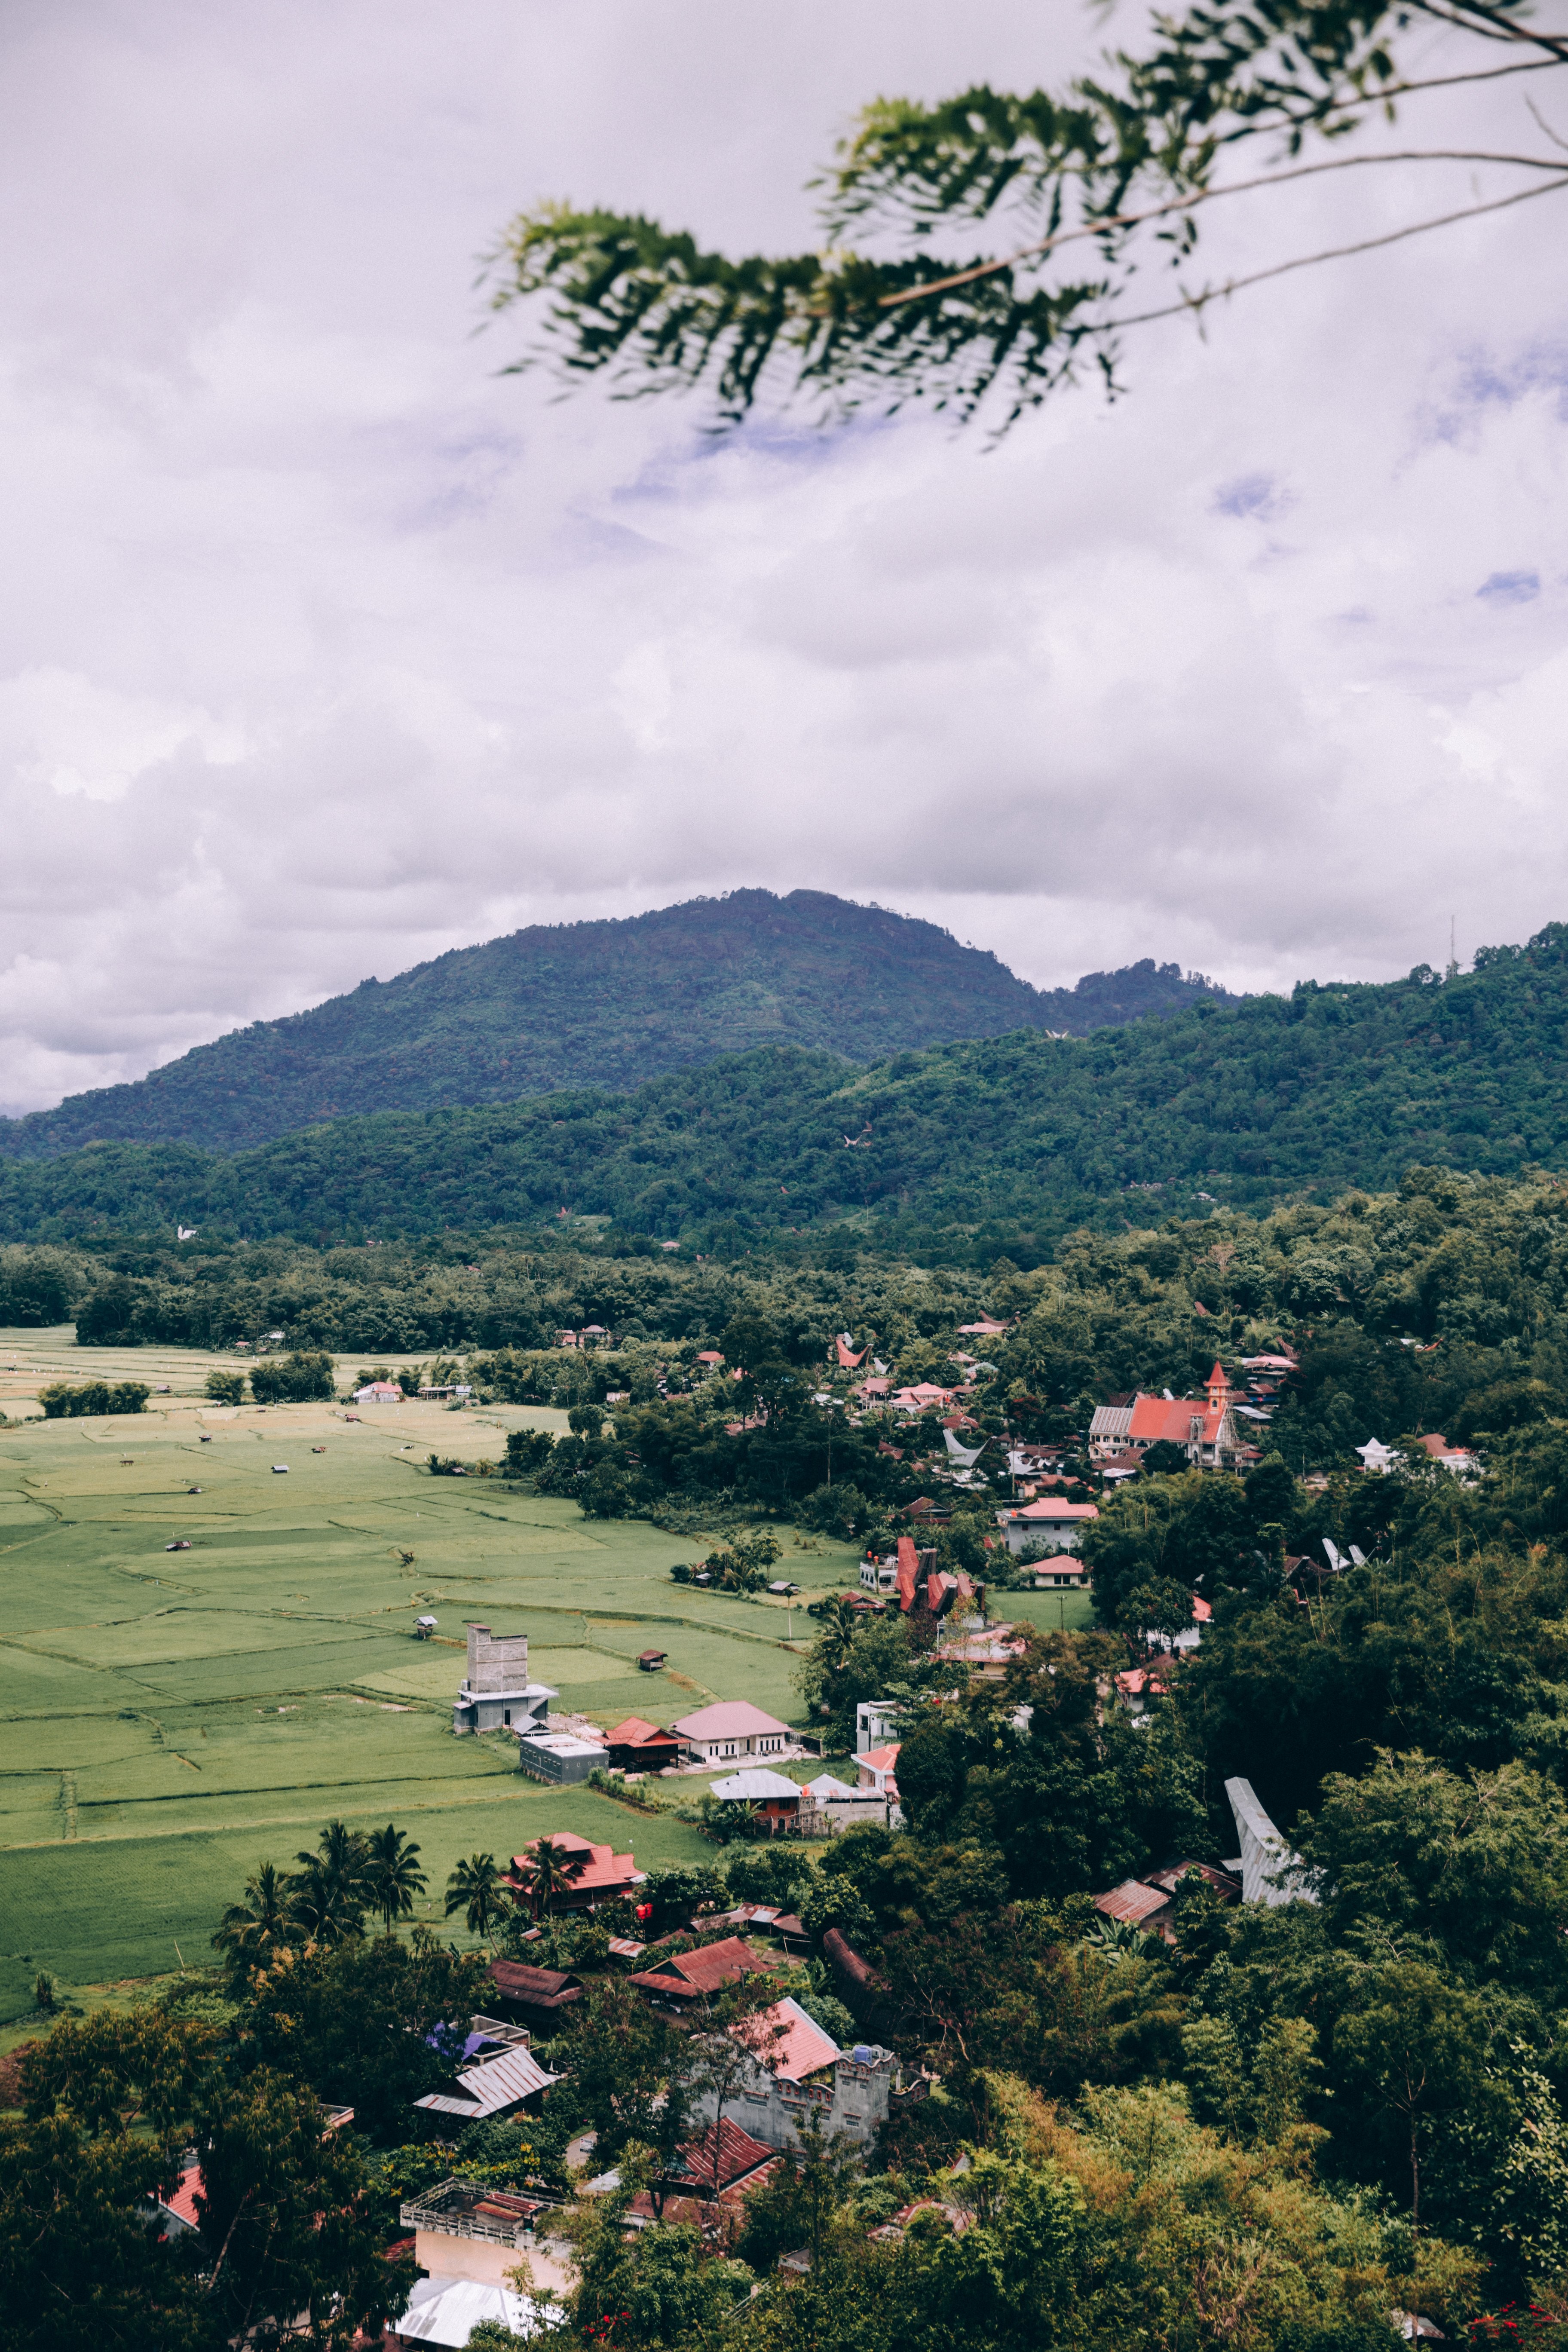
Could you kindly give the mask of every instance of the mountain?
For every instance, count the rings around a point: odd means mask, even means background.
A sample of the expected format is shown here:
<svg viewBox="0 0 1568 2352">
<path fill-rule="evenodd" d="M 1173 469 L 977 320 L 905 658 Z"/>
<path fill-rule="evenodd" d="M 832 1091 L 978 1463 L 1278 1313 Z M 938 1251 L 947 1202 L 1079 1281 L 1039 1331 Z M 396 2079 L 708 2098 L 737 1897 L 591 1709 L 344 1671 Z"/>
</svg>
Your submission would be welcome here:
<svg viewBox="0 0 1568 2352">
<path fill-rule="evenodd" d="M 300 1013 L 232 1032 L 132 1083 L 73 1096 L 56 1108 L 0 1123 L 0 1158 L 45 1159 L 99 1139 L 184 1141 L 230 1152 L 341 1116 L 506 1102 L 570 1086 L 629 1091 L 661 1075 L 751 1047 L 786 1043 L 864 1064 L 951 1039 L 988 1036 L 1024 1027 L 1086 1034 L 1100 1026 L 1185 1008 L 1204 994 L 1237 1003 L 1202 976 L 1147 960 L 1117 972 L 1089 974 L 1073 989 L 1042 992 L 935 925 L 815 891 L 742 890 L 625 919 L 534 928 L 444 956 Z"/>
<path fill-rule="evenodd" d="M 1027 1028 L 859 1067 L 824 1051 L 775 1045 L 668 1074 L 625 1096 L 585 1088 L 493 1107 L 381 1115 L 315 1127 L 228 1158 L 185 1144 L 105 1144 L 41 1162 L 0 1164 L 0 1240 L 32 1240 L 172 1228 L 177 1220 L 253 1237 L 289 1233 L 310 1239 L 557 1223 L 564 1211 L 660 1239 L 733 1229 L 764 1234 L 847 1215 L 868 1217 L 885 1239 L 916 1252 L 939 1233 L 950 1255 L 1019 1243 L 1043 1255 L 1066 1230 L 1202 1213 L 1206 1201 L 1253 1208 L 1287 1195 L 1329 1198 L 1352 1186 L 1389 1190 L 1413 1163 L 1505 1177 L 1568 1161 L 1568 925 L 1551 925 L 1525 947 L 1482 950 L 1473 973 L 1442 982 L 1426 968 L 1390 984 L 1300 984 L 1289 997 L 1259 996 L 1061 1040 Z M 1486 1326 L 1489 1276 L 1475 1281 L 1475 1328 Z"/>
</svg>

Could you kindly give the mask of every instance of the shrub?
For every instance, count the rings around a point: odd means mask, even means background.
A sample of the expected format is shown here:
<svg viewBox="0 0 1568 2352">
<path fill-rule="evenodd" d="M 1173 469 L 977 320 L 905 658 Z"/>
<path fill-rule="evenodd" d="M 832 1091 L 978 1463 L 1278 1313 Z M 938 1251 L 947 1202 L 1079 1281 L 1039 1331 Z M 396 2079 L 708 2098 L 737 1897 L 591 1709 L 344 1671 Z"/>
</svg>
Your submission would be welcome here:
<svg viewBox="0 0 1568 2352">
<path fill-rule="evenodd" d="M 142 1412 L 150 1391 L 148 1385 L 132 1381 L 112 1385 L 100 1380 L 74 1386 L 60 1381 L 40 1390 L 38 1399 L 47 1418 L 89 1417 Z"/>
<path fill-rule="evenodd" d="M 552 1433 L 542 1430 L 520 1430 L 510 1433 L 507 1438 L 504 1472 L 507 1476 L 527 1475 L 538 1471 L 548 1460 L 555 1443 Z"/>
<path fill-rule="evenodd" d="M 251 1391 L 258 1402 L 302 1402 L 331 1398 L 335 1394 L 331 1359 L 325 1351 L 296 1352 L 280 1360 L 262 1360 L 254 1366 L 250 1377 Z"/>
<path fill-rule="evenodd" d="M 797 1513 L 798 1523 L 818 1533 L 847 1540 L 857 1539 L 866 1534 L 879 1515 L 861 1490 L 850 1482 L 821 1486 L 806 1496 Z"/>
</svg>

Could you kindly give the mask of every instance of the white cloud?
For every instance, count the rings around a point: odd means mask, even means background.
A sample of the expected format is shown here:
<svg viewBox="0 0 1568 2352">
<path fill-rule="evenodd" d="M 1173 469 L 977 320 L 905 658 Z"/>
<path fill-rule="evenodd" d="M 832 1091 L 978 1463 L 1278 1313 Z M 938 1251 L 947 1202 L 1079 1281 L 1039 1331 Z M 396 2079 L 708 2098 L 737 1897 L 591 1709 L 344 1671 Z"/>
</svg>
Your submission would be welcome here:
<svg viewBox="0 0 1568 2352">
<path fill-rule="evenodd" d="M 1441 961 L 1452 910 L 1465 945 L 1518 937 L 1568 910 L 1563 517 L 1568 319 L 1552 202 L 1274 287 L 1130 340 L 1126 400 L 1067 395 L 995 449 L 920 418 L 824 440 L 773 418 L 715 446 L 690 405 L 552 400 L 547 385 L 496 373 L 522 337 L 510 321 L 476 339 L 475 260 L 515 206 L 554 192 L 656 211 L 739 248 L 810 237 L 803 182 L 856 103 L 875 90 L 1049 80 L 1094 45 L 1094 19 L 1055 11 L 1047 37 L 1016 7 L 807 1 L 776 22 L 700 0 L 650 13 L 626 0 L 280 3 L 255 16 L 166 0 L 58 11 L 34 0 L 0 29 L 16 131 L 0 158 L 0 307 L 11 325 L 0 383 L 0 467 L 17 562 L 0 588 L 1 1104 L 16 1108 L 141 1071 L 200 1039 L 523 922 L 623 912 L 742 884 L 824 887 L 933 916 L 1047 982 L 1152 952 L 1250 986 Z M 1361 173 L 1215 225 L 1210 272 L 1407 219 L 1423 198 L 1394 173 Z M 1523 120 L 1512 97 L 1488 101 L 1511 136 Z"/>
</svg>

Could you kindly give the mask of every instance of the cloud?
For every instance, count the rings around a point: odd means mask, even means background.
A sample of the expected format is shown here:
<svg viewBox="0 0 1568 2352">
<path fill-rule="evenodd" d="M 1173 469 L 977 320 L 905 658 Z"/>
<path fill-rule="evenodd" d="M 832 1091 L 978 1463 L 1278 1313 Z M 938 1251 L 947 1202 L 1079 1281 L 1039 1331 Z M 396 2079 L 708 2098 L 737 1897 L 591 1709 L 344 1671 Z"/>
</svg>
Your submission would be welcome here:
<svg viewBox="0 0 1568 2352">
<path fill-rule="evenodd" d="M 552 193 L 650 210 L 741 250 L 810 240 L 804 181 L 859 100 L 895 85 L 931 97 L 975 79 L 1029 88 L 1090 54 L 1096 20 L 1057 11 L 1045 37 L 1013 6 L 800 8 L 778 23 L 688 0 L 675 21 L 618 0 L 453 0 L 437 16 L 413 0 L 282 1 L 258 18 L 177 0 L 60 12 L 35 0 L 0 28 L 16 129 L 0 161 L 15 234 L 5 247 L 0 467 L 18 563 L 0 585 L 1 1108 L 19 1108 L 142 1070 L 202 1039 L 521 923 L 623 912 L 746 884 L 822 887 L 933 917 L 1044 982 L 1151 953 L 1253 987 L 1443 961 L 1451 910 L 1465 943 L 1516 939 L 1567 910 L 1563 533 L 1567 319 L 1551 202 L 1258 291 L 1128 339 L 1126 398 L 1068 394 L 997 446 L 918 416 L 824 437 L 772 415 L 715 444 L 690 404 L 620 404 L 498 373 L 523 337 L 510 321 L 477 335 L 476 260 L 516 206 Z M 1426 198 L 1388 173 L 1313 186 L 1219 226 L 1193 267 L 1211 274 L 1396 223 Z M 1486 101 L 1512 134 L 1515 100 Z"/>
</svg>

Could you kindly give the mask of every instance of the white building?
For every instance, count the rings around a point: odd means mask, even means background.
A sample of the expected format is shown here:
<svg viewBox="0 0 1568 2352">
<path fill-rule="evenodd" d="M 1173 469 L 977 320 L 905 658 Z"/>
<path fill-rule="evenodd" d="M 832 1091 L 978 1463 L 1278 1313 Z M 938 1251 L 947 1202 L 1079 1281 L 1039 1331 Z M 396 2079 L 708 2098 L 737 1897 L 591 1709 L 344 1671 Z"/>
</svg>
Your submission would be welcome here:
<svg viewBox="0 0 1568 2352">
<path fill-rule="evenodd" d="M 670 1727 L 698 1763 L 717 1763 L 784 1753 L 795 1745 L 790 1727 L 770 1717 L 750 1702 L 720 1702 L 678 1720 Z"/>
<path fill-rule="evenodd" d="M 1004 1533 L 1010 1551 L 1016 1558 L 1028 1550 L 1040 1550 L 1048 1546 L 1072 1553 L 1079 1549 L 1084 1527 L 1099 1518 L 1098 1507 L 1091 1504 L 1077 1504 L 1046 1496 L 1026 1506 L 997 1511 L 995 1521 Z M 1076 1585 L 1088 1583 L 1087 1570 L 1061 1570 Z"/>
</svg>

